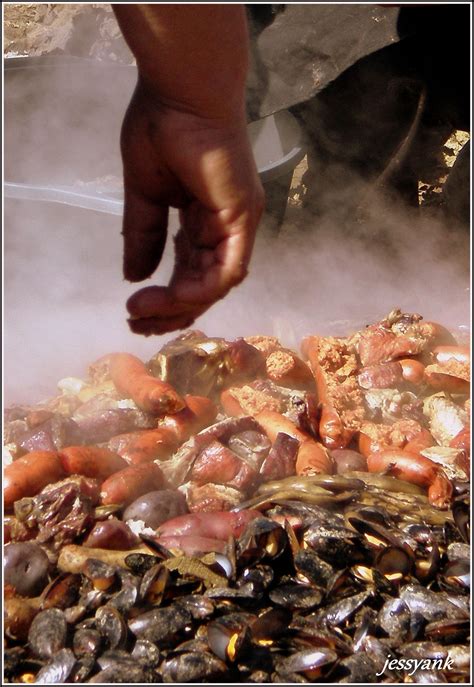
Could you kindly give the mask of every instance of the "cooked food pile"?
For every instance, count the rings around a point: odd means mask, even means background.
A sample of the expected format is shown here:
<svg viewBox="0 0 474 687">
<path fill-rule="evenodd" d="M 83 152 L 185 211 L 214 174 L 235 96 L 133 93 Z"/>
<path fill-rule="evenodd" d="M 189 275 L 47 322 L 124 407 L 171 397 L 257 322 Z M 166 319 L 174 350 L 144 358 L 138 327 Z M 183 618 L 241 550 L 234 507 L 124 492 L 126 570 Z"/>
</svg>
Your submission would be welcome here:
<svg viewBox="0 0 474 687">
<path fill-rule="evenodd" d="M 396 309 L 384 319 L 346 337 L 306 337 L 299 353 L 286 348 L 274 337 L 257 336 L 228 341 L 193 330 L 170 341 L 146 364 L 129 353 L 111 353 L 91 364 L 86 379 L 66 378 L 58 382 L 59 395 L 35 406 L 16 406 L 5 409 L 4 490 L 5 678 L 7 682 L 63 683 L 168 682 L 333 682 L 469 682 L 470 570 L 469 523 L 470 423 L 470 350 L 442 326 Z"/>
</svg>

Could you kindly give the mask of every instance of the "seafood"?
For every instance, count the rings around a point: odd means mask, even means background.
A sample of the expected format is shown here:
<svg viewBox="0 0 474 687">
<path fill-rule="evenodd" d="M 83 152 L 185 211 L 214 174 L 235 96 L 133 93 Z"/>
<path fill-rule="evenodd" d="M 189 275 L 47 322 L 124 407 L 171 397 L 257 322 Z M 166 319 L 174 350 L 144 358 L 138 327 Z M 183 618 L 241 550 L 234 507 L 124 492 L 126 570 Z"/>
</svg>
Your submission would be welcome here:
<svg viewBox="0 0 474 687">
<path fill-rule="evenodd" d="M 410 681 L 467 682 L 469 678 L 470 508 L 470 435 L 468 386 L 469 355 L 442 326 L 394 309 L 385 319 L 346 337 L 309 336 L 302 344 L 302 358 L 272 337 L 250 337 L 230 342 L 191 331 L 166 344 L 146 365 L 130 354 L 108 354 L 90 366 L 88 379 L 66 378 L 59 383 L 60 395 L 35 406 L 19 405 L 5 411 L 5 434 L 10 463 L 5 469 L 5 681 L 38 683 L 191 682 L 267 683 L 274 682 L 398 682 L 407 678 L 402 661 L 429 658 L 452 661 L 452 670 L 415 669 Z"/>
<path fill-rule="evenodd" d="M 170 384 L 163 382 L 150 374 L 146 367 L 139 359 L 132 355 L 124 353 L 118 353 L 109 355 L 110 376 L 117 390 L 127 398 L 131 398 L 140 409 L 155 415 L 177 412 L 186 406 L 184 401 Z"/>
</svg>

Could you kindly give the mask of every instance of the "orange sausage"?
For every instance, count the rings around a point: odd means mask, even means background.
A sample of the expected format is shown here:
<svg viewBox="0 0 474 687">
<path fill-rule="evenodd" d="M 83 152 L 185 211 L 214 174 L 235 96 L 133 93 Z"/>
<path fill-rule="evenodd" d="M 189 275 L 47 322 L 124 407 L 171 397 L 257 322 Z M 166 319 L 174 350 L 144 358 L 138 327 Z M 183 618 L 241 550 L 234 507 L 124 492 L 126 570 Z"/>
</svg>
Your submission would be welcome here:
<svg viewBox="0 0 474 687">
<path fill-rule="evenodd" d="M 103 505 L 114 504 L 119 504 L 128 505 L 140 496 L 149 492 L 166 488 L 165 479 L 161 470 L 157 464 L 153 462 L 130 466 L 115 473 L 103 482 L 101 489 L 101 500 Z"/>
<path fill-rule="evenodd" d="M 288 418 L 274 411 L 263 411 L 254 417 L 262 427 L 273 444 L 279 432 L 287 434 L 300 442 L 300 446 L 297 457 L 296 466 L 297 474 L 303 474 L 310 471 L 332 474 L 334 469 L 333 463 L 328 453 L 322 445 L 317 442 L 308 434 L 300 429 Z"/>
<path fill-rule="evenodd" d="M 302 353 L 308 357 L 310 368 L 312 372 L 318 393 L 318 399 L 321 405 L 321 413 L 319 425 L 319 432 L 321 440 L 325 447 L 331 450 L 346 448 L 349 444 L 355 432 L 345 427 L 344 423 L 337 410 L 333 406 L 329 397 L 324 372 L 319 362 L 318 358 L 319 338 L 315 336 L 309 336 L 304 339 L 302 343 Z"/>
<path fill-rule="evenodd" d="M 440 508 L 445 508 L 449 506 L 453 492 L 453 488 L 451 483 L 436 463 L 418 453 L 408 451 L 400 449 L 386 449 L 369 455 L 367 462 L 369 472 L 386 472 L 402 480 L 422 486 L 427 486 L 430 503 Z"/>
<path fill-rule="evenodd" d="M 217 414 L 217 406 L 209 399 L 205 397 L 185 395 L 186 407 L 174 415 L 165 416 L 156 429 L 128 433 L 115 436 L 109 442 L 108 446 L 110 450 L 115 451 L 129 463 L 136 464 L 169 458 L 174 451 L 193 434 L 212 424 Z"/>
<path fill-rule="evenodd" d="M 88 477 L 104 480 L 112 474 L 127 467 L 127 463 L 117 454 L 107 449 L 93 446 L 73 446 L 62 449 L 59 453 L 63 468 L 66 474 L 79 474 Z"/>
<path fill-rule="evenodd" d="M 312 386 L 313 382 L 312 374 L 307 364 L 302 361 L 293 351 L 286 349 L 281 349 L 272 352 L 266 357 L 265 364 L 267 377 L 276 383 L 284 386 L 297 387 L 305 387 Z"/>
<path fill-rule="evenodd" d="M 165 428 L 158 428 L 156 429 L 139 431 L 117 435 L 108 442 L 108 448 L 118 454 L 129 464 L 139 464 L 153 461 L 154 460 L 166 460 L 172 455 L 178 446 L 178 442 L 176 436 L 173 431 Z"/>
<path fill-rule="evenodd" d="M 188 440 L 191 436 L 212 424 L 217 416 L 217 407 L 213 401 L 206 397 L 200 396 L 186 395 L 184 399 L 187 406 L 175 414 L 164 417 L 159 423 L 158 428 L 173 431 L 179 444 Z"/>
<path fill-rule="evenodd" d="M 416 385 L 420 384 L 424 378 L 424 372 L 425 368 L 423 364 L 419 361 L 411 358 L 406 358 L 398 361 L 402 367 L 402 371 L 403 379 L 406 381 Z"/>
<path fill-rule="evenodd" d="M 4 502 L 5 508 L 10 509 L 16 500 L 29 496 L 33 496 L 37 494 L 47 485 L 61 480 L 65 475 L 59 454 L 52 451 L 33 451 L 5 467 L 4 474 Z"/>
<path fill-rule="evenodd" d="M 125 353 L 116 353 L 110 355 L 110 374 L 113 382 L 118 391 L 126 397 L 132 399 L 138 407 L 146 412 L 156 415 L 177 412 L 185 407 L 185 403 L 172 386 L 151 375 L 144 364 L 135 356 Z"/>
</svg>

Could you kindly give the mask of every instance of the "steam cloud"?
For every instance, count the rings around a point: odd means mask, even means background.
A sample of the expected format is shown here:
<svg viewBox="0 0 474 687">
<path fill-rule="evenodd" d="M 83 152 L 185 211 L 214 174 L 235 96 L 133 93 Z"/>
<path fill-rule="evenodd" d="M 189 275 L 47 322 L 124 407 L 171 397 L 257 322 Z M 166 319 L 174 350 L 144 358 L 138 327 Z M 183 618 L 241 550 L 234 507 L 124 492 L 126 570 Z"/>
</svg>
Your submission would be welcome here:
<svg viewBox="0 0 474 687">
<path fill-rule="evenodd" d="M 350 233 L 330 214 L 316 218 L 293 209 L 278 236 L 263 224 L 256 243 L 249 277 L 193 325 L 209 335 L 230 338 L 255 334 L 277 335 L 285 345 L 296 348 L 304 334 L 342 335 L 384 316 L 394 307 L 423 315 L 455 329 L 469 325 L 469 238 L 461 232 L 453 231 L 438 220 L 423 218 L 398 207 L 372 204 L 369 226 L 361 237 L 356 224 Z M 121 218 L 51 204 L 5 201 L 5 403 L 33 403 L 55 394 L 57 380 L 70 375 L 84 376 L 89 363 L 110 351 L 129 351 L 146 360 L 174 335 L 146 339 L 130 333 L 126 321 L 125 300 L 138 288 L 121 280 Z M 41 171 L 45 181 L 58 178 L 58 165 L 86 181 L 104 172 L 91 163 L 90 151 L 102 150 L 107 130 L 107 146 L 113 150 L 112 159 L 118 160 L 118 133 L 124 106 L 124 86 L 111 79 L 106 93 L 101 93 L 101 118 L 108 110 L 108 118 L 101 127 L 87 124 L 97 116 L 96 103 L 85 93 L 83 111 L 76 111 L 74 130 L 67 137 L 67 158 L 50 136 L 47 156 L 40 156 L 36 141 L 46 144 L 41 104 L 35 101 L 36 118 L 29 110 L 28 135 L 16 130 L 13 115 L 6 117 L 6 137 L 15 136 L 7 150 L 7 177 L 12 154 L 22 160 L 21 177 L 27 176 L 28 160 L 35 177 Z M 166 283 L 172 269 L 172 244 L 169 240 L 162 264 L 150 283 Z M 14 92 L 7 82 L 6 99 L 28 106 L 24 92 Z M 56 120 L 61 119 L 62 101 L 55 102 Z M 171 222 L 170 234 L 177 229 L 175 216 Z M 120 168 L 114 167 L 109 173 L 120 176 Z M 59 94 L 64 83 L 54 85 Z M 115 99 L 114 89 L 121 91 Z"/>
</svg>

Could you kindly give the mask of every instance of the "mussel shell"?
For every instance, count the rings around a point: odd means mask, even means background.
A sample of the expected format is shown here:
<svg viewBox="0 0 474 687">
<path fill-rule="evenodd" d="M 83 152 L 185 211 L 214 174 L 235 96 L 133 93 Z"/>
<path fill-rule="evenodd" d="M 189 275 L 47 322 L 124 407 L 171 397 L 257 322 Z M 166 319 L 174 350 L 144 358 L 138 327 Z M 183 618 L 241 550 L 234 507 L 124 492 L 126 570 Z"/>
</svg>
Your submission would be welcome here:
<svg viewBox="0 0 474 687">
<path fill-rule="evenodd" d="M 425 628 L 425 635 L 428 640 L 437 641 L 447 644 L 451 644 L 465 642 L 470 632 L 470 623 L 468 619 L 448 619 L 446 620 L 439 620 L 428 624 Z"/>
<path fill-rule="evenodd" d="M 269 592 L 269 597 L 275 604 L 291 610 L 302 609 L 309 610 L 319 606 L 323 597 L 323 593 L 319 590 L 309 585 L 292 583 L 280 584 Z"/>
<path fill-rule="evenodd" d="M 138 664 L 117 663 L 102 670 L 88 680 L 88 683 L 95 684 L 132 683 L 145 683 L 156 682 L 156 673 Z"/>
<path fill-rule="evenodd" d="M 339 625 L 345 621 L 361 607 L 372 594 L 373 593 L 369 590 L 342 599 L 326 607 L 319 609 L 316 613 L 316 618 L 329 626 L 335 626 Z"/>
<path fill-rule="evenodd" d="M 33 620 L 30 627 L 28 635 L 28 640 L 30 647 L 34 654 L 42 658 L 51 658 L 61 650 L 65 648 L 67 636 L 67 623 L 63 612 L 59 609 L 55 608 L 51 608 L 40 612 Z"/>
<path fill-rule="evenodd" d="M 255 615 L 247 613 L 230 613 L 210 622 L 207 627 L 207 642 L 212 652 L 222 660 L 236 661 L 250 646 L 250 632 L 249 627 L 256 619 Z"/>
<path fill-rule="evenodd" d="M 142 576 L 151 568 L 157 564 L 161 560 L 159 558 L 150 554 L 133 553 L 126 556 L 124 562 L 129 567 L 132 572 L 137 575 Z"/>
<path fill-rule="evenodd" d="M 102 591 L 109 590 L 116 581 L 116 572 L 114 567 L 100 560 L 92 558 L 88 558 L 85 562 L 83 566 L 82 572 L 92 583 L 96 589 Z"/>
<path fill-rule="evenodd" d="M 317 586 L 326 587 L 334 572 L 334 568 L 328 563 L 319 557 L 316 552 L 310 549 L 301 549 L 294 558 L 294 566 L 297 571 L 298 577 Z"/>
<path fill-rule="evenodd" d="M 138 639 L 135 644 L 131 656 L 134 660 L 138 661 L 142 666 L 149 668 L 156 668 L 159 664 L 162 657 L 159 648 L 154 643 L 144 639 Z"/>
<path fill-rule="evenodd" d="M 406 603 L 399 597 L 394 599 L 388 599 L 381 608 L 378 615 L 377 621 L 381 628 L 386 632 L 389 637 L 402 641 L 406 641 L 409 636 L 410 632 L 411 613 Z"/>
<path fill-rule="evenodd" d="M 76 658 L 71 650 L 64 648 L 57 652 L 53 658 L 37 673 L 35 680 L 35 684 L 61 684 L 66 683 L 76 664 Z"/>
<path fill-rule="evenodd" d="M 81 584 L 81 575 L 75 574 L 63 573 L 57 577 L 46 587 L 41 596 L 42 600 L 41 606 L 43 610 L 49 608 L 56 607 L 63 610 L 75 604 L 78 598 Z"/>
<path fill-rule="evenodd" d="M 244 586 L 253 590 L 256 598 L 262 595 L 266 589 L 270 586 L 274 578 L 274 571 L 272 567 L 264 564 L 259 564 L 251 568 L 245 568 L 236 582 L 238 588 Z"/>
<path fill-rule="evenodd" d="M 213 682 L 217 682 L 225 679 L 228 669 L 226 663 L 213 654 L 200 652 L 187 652 L 166 660 L 162 664 L 160 668 L 164 683 Z"/>
<path fill-rule="evenodd" d="M 114 607 L 107 604 L 98 608 L 95 615 L 96 625 L 97 629 L 106 640 L 110 649 L 116 649 L 125 645 L 127 639 L 128 631 L 127 625 L 121 613 Z"/>
<path fill-rule="evenodd" d="M 376 570 L 387 577 L 393 578 L 395 576 L 401 578 L 409 576 L 412 570 L 414 563 L 414 556 L 412 551 L 406 546 L 388 546 L 379 551 L 376 556 L 374 562 L 374 566 Z"/>
<path fill-rule="evenodd" d="M 336 671 L 331 674 L 331 682 L 357 684 L 364 684 L 378 682 L 377 673 L 378 671 L 377 666 L 372 657 L 365 652 L 359 652 L 342 659 L 338 665 Z"/>
<path fill-rule="evenodd" d="M 337 659 L 337 654 L 329 649 L 320 647 L 318 648 L 313 648 L 297 652 L 279 662 L 278 669 L 282 669 L 286 673 L 308 673 L 324 666 L 334 663 Z"/>
<path fill-rule="evenodd" d="M 452 505 L 452 512 L 455 523 L 465 543 L 469 543 L 470 539 L 470 510 L 469 505 L 466 500 L 458 499 Z"/>
<path fill-rule="evenodd" d="M 137 637 L 141 639 L 147 639 L 152 642 L 157 643 L 171 640 L 175 635 L 191 625 L 192 619 L 192 615 L 183 607 L 174 604 L 164 608 L 157 608 L 139 615 L 129 620 L 128 625 L 131 632 Z"/>
<path fill-rule="evenodd" d="M 215 608 L 215 604 L 212 600 L 205 596 L 200 594 L 191 594 L 189 595 L 181 596 L 175 600 L 175 605 L 183 607 L 186 611 L 190 613 L 193 619 L 198 620 L 202 620 L 211 616 L 214 612 Z"/>
<path fill-rule="evenodd" d="M 450 562 L 443 570 L 440 576 L 442 580 L 447 587 L 469 591 L 470 589 L 471 575 L 471 566 L 469 560 L 462 559 Z"/>
<path fill-rule="evenodd" d="M 139 592 L 140 578 L 136 577 L 126 570 L 118 569 L 117 571 L 117 575 L 121 583 L 121 589 L 111 595 L 108 601 L 108 605 L 115 607 L 120 613 L 125 614 L 134 606 L 139 596 Z"/>
<path fill-rule="evenodd" d="M 271 608 L 263 612 L 251 625 L 251 633 L 253 640 L 257 642 L 262 641 L 273 640 L 280 637 L 287 631 L 292 619 L 292 613 L 288 608 L 281 607 L 279 608 Z"/>
<path fill-rule="evenodd" d="M 100 651 L 103 641 L 101 633 L 97 630 L 93 628 L 77 628 L 73 637 L 73 650 L 76 657 L 81 657 L 87 655 L 96 656 Z"/>
<path fill-rule="evenodd" d="M 146 571 L 140 583 L 139 592 L 140 598 L 147 603 L 154 605 L 159 605 L 162 600 L 169 582 L 171 574 L 169 570 L 159 563 Z"/>
</svg>

